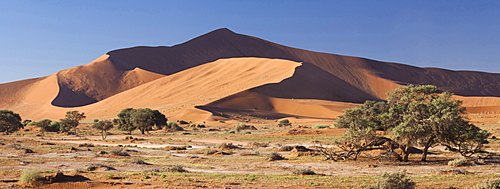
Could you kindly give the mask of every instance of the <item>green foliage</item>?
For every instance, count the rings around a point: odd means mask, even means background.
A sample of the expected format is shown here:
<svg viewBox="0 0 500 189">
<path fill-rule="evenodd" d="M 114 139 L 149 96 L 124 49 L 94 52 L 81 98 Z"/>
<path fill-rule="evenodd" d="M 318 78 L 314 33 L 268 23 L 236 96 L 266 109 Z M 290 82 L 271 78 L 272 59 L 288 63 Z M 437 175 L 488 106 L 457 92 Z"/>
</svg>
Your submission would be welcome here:
<svg viewBox="0 0 500 189">
<path fill-rule="evenodd" d="M 167 121 L 166 117 L 157 110 L 152 110 L 148 108 L 140 109 L 126 108 L 119 113 L 117 119 L 113 120 L 113 124 L 114 123 L 118 125 L 118 129 L 129 132 L 130 135 L 133 130 L 139 129 L 142 135 L 147 131 L 151 130 L 155 124 L 159 128 L 161 128 L 166 125 L 167 125 Z"/>
<path fill-rule="evenodd" d="M 367 188 L 371 189 L 411 189 L 415 188 L 416 184 L 415 183 L 410 181 L 410 179 L 406 178 L 406 171 L 401 171 L 403 172 L 398 172 L 390 173 L 384 172 L 381 176 L 376 185 L 372 185 Z"/>
<path fill-rule="evenodd" d="M 428 150 L 430 147 L 440 143 L 445 144 L 451 144 L 460 147 L 462 155 L 472 154 L 480 151 L 489 135 L 486 131 L 480 129 L 466 121 L 464 116 L 465 108 L 461 106 L 462 102 L 451 98 L 452 94 L 446 92 L 442 93 L 436 86 L 428 85 L 414 86 L 413 84 L 396 89 L 388 94 L 388 102 L 379 102 L 367 101 L 361 106 L 350 109 L 344 110 L 344 114 L 340 116 L 335 126 L 348 129 L 344 137 L 350 140 L 349 143 L 371 144 L 371 141 L 377 141 L 381 136 L 377 136 L 375 131 L 380 130 L 391 131 L 391 135 L 401 148 L 401 153 L 398 158 L 404 161 L 408 161 L 408 157 L 411 149 L 415 146 L 422 146 L 423 150 L 422 161 L 426 161 Z M 364 148 L 361 145 L 359 149 Z"/>
<path fill-rule="evenodd" d="M 26 126 L 30 123 L 34 121 L 31 120 L 24 120 L 23 122 L 22 120 L 22 125 L 25 126 Z"/>
<path fill-rule="evenodd" d="M 94 125 L 93 123 L 92 128 L 96 129 L 101 131 L 101 135 L 103 140 L 106 139 L 107 135 L 107 131 L 113 128 L 114 126 L 112 122 L 110 121 L 105 120 L 105 121 L 94 120 Z"/>
<path fill-rule="evenodd" d="M 0 132 L 4 132 L 8 134 L 8 133 L 19 130 L 21 128 L 23 128 L 21 121 L 22 120 L 19 114 L 13 112 L 9 110 L 0 110 Z"/>
<path fill-rule="evenodd" d="M 66 114 L 65 118 L 60 120 L 61 122 L 60 127 L 60 131 L 63 132 L 68 132 L 76 128 L 79 124 L 79 122 L 85 118 L 87 118 L 86 117 L 83 112 L 81 113 L 78 111 L 67 111 Z"/>
<path fill-rule="evenodd" d="M 238 132 L 239 132 L 243 130 L 245 130 L 246 126 L 246 124 L 244 123 L 238 123 L 236 126 L 235 130 Z"/>
<path fill-rule="evenodd" d="M 487 179 L 485 180 L 484 180 L 480 183 L 474 186 L 473 189 L 500 189 L 500 179 Z"/>
<path fill-rule="evenodd" d="M 467 159 L 463 158 L 459 159 L 456 159 L 452 160 L 447 163 L 449 165 L 447 166 L 452 166 L 457 167 L 467 165 L 469 161 Z"/>
<path fill-rule="evenodd" d="M 43 178 L 40 174 L 40 172 L 36 170 L 24 170 L 21 175 L 19 179 L 19 182 L 22 184 L 29 185 L 33 186 L 40 182 Z"/>
<path fill-rule="evenodd" d="M 317 124 L 319 125 L 314 125 L 310 128 L 317 129 L 331 128 L 330 127 L 329 125 L 325 125 Z"/>
<path fill-rule="evenodd" d="M 52 121 L 48 119 L 43 119 L 43 120 L 36 122 L 36 126 L 39 127 L 42 134 L 43 136 L 44 134 L 44 133 L 50 129 L 50 124 L 51 126 Z"/>
<path fill-rule="evenodd" d="M 171 131 L 181 131 L 185 130 L 176 123 L 177 122 L 172 121 L 168 121 L 167 120 L 165 129 L 167 129 Z"/>
<path fill-rule="evenodd" d="M 283 119 L 278 121 L 278 126 L 281 127 L 292 126 L 292 125 L 288 119 Z"/>
</svg>

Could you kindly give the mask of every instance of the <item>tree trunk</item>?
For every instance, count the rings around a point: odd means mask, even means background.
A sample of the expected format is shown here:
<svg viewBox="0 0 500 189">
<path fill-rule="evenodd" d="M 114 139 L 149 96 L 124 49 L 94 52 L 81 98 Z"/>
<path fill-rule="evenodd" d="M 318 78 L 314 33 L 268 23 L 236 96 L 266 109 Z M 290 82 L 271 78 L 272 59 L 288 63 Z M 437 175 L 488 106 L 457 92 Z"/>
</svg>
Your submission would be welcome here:
<svg viewBox="0 0 500 189">
<path fill-rule="evenodd" d="M 424 146 L 423 151 L 423 152 L 421 160 L 423 162 L 425 162 L 428 154 L 428 150 L 430 147 L 431 146 L 434 144 L 434 137 L 433 137 L 429 138 L 429 139 Z"/>
<path fill-rule="evenodd" d="M 402 161 L 407 162 L 409 161 L 409 157 L 411 146 L 408 144 L 407 144 L 402 148 L 403 154 Z"/>
</svg>

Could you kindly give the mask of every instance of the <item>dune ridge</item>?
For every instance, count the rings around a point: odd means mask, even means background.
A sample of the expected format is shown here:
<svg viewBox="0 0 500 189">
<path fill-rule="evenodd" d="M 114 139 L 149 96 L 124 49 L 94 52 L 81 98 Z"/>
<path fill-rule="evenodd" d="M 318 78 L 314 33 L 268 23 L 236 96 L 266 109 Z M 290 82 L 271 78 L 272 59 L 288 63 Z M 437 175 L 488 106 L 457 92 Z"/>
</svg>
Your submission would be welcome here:
<svg viewBox="0 0 500 189">
<path fill-rule="evenodd" d="M 65 111 L 78 110 L 87 112 L 89 119 L 99 118 L 108 119 L 114 117 L 121 109 L 131 107 L 136 108 L 147 107 L 157 109 L 174 118 L 212 119 L 216 111 L 234 111 L 243 110 L 271 116 L 288 116 L 332 119 L 344 109 L 369 100 L 384 100 L 388 91 L 407 84 L 431 84 L 456 94 L 455 98 L 463 100 L 465 105 L 475 112 L 500 112 L 500 74 L 468 71 L 456 71 L 434 68 L 422 68 L 396 63 L 383 62 L 362 58 L 309 51 L 285 46 L 254 37 L 235 33 L 223 27 L 175 46 L 147 47 L 142 46 L 110 51 L 88 64 L 63 70 L 49 76 L 4 84 L 0 84 L 0 108 L 14 110 L 31 119 L 49 118 L 54 119 L 61 118 Z"/>
</svg>

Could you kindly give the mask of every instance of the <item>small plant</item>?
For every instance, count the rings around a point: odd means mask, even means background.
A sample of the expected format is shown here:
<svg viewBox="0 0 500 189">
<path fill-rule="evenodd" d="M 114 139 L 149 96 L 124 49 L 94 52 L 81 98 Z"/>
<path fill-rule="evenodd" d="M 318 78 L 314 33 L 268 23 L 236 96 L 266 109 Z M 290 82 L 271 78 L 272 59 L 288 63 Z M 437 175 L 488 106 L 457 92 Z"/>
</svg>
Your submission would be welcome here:
<svg viewBox="0 0 500 189">
<path fill-rule="evenodd" d="M 231 143 L 221 143 L 216 146 L 216 147 L 220 149 L 236 149 L 240 147 L 234 145 Z"/>
<path fill-rule="evenodd" d="M 108 177 L 108 179 L 113 179 L 114 177 L 114 175 L 113 174 L 109 174 Z"/>
<path fill-rule="evenodd" d="M 135 159 L 129 162 L 133 164 L 146 165 L 152 165 L 149 163 L 147 163 L 140 159 Z"/>
<path fill-rule="evenodd" d="M 86 169 L 88 171 L 94 171 L 100 168 L 102 168 L 106 171 L 111 170 L 115 170 L 115 168 L 105 165 L 101 164 L 91 164 L 87 166 Z"/>
<path fill-rule="evenodd" d="M 315 175 L 316 173 L 310 169 L 308 168 L 304 168 L 302 169 L 297 169 L 292 172 L 292 174 L 297 175 Z"/>
<path fill-rule="evenodd" d="M 121 156 L 130 156 L 129 154 L 123 151 L 123 149 L 114 149 L 116 150 L 111 150 L 110 153 L 114 155 Z"/>
<path fill-rule="evenodd" d="M 452 166 L 455 167 L 464 166 L 468 164 L 468 160 L 464 158 L 460 159 L 455 159 L 448 162 L 448 166 Z"/>
<path fill-rule="evenodd" d="M 244 123 L 238 123 L 236 126 L 235 130 L 238 132 L 242 131 L 243 130 L 246 128 L 246 124 Z"/>
<path fill-rule="evenodd" d="M 410 179 L 406 178 L 406 171 L 404 170 L 405 171 L 390 173 L 384 172 L 381 176 L 376 185 L 372 185 L 367 188 L 371 189 L 411 189 L 415 188 L 415 182 L 411 182 Z"/>
<path fill-rule="evenodd" d="M 187 146 L 167 146 L 163 148 L 168 151 L 173 150 L 187 150 Z"/>
<path fill-rule="evenodd" d="M 280 155 L 280 154 L 276 152 L 271 152 L 273 153 L 268 154 L 266 160 L 271 161 L 280 160 L 284 160 L 285 158 Z"/>
<path fill-rule="evenodd" d="M 293 147 L 291 146 L 281 146 L 279 149 L 279 151 L 289 151 L 293 150 Z"/>
<path fill-rule="evenodd" d="M 480 183 L 474 186 L 473 189 L 499 189 L 500 187 L 500 179 L 488 179 L 484 180 Z"/>
<path fill-rule="evenodd" d="M 253 147 L 268 147 L 269 145 L 269 143 L 261 142 L 252 142 L 248 144 L 248 146 Z"/>
<path fill-rule="evenodd" d="M 204 150 L 203 153 L 205 155 L 210 155 L 214 154 L 218 152 L 218 150 L 208 148 Z"/>
<path fill-rule="evenodd" d="M 177 122 L 171 121 L 167 121 L 165 129 L 172 131 L 182 131 L 185 130 L 176 123 Z"/>
<path fill-rule="evenodd" d="M 278 125 L 280 127 L 292 126 L 292 125 L 288 119 L 281 119 L 283 120 L 279 120 Z"/>
<path fill-rule="evenodd" d="M 315 125 L 310 128 L 316 129 L 320 129 L 329 128 L 331 127 L 329 125 L 325 125 L 317 124 L 319 125 Z"/>
<path fill-rule="evenodd" d="M 162 170 L 164 171 L 167 172 L 187 172 L 187 170 L 185 170 L 183 166 L 179 165 L 174 165 L 172 166 L 166 167 Z M 163 176 L 162 178 L 164 178 Z"/>
<path fill-rule="evenodd" d="M 22 184 L 33 186 L 42 181 L 43 177 L 41 176 L 39 171 L 35 170 L 24 170 L 21 175 L 19 179 L 19 182 Z"/>
</svg>

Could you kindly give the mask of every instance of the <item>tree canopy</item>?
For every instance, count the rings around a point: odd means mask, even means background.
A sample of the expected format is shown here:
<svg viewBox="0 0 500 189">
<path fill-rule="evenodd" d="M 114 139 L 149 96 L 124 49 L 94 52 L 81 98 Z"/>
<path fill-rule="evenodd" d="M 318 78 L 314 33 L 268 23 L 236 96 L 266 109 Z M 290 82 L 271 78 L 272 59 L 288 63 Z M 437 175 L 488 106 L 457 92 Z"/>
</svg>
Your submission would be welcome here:
<svg viewBox="0 0 500 189">
<path fill-rule="evenodd" d="M 21 128 L 23 128 L 23 126 L 21 122 L 22 120 L 19 114 L 12 112 L 14 111 L 6 110 L 0 110 L 0 132 L 4 132 L 8 134 L 9 133 L 17 130 Z"/>
<path fill-rule="evenodd" d="M 166 125 L 167 119 L 164 114 L 161 113 L 157 110 L 152 110 L 148 108 L 140 109 L 126 108 L 119 113 L 117 119 L 113 120 L 114 123 L 118 125 L 118 129 L 129 132 L 130 135 L 133 130 L 139 129 L 142 135 L 147 131 L 151 130 L 155 126 L 161 129 L 162 127 Z"/>
<path fill-rule="evenodd" d="M 79 124 L 79 122 L 85 118 L 87 118 L 86 117 L 83 112 L 81 113 L 78 111 L 67 111 L 66 114 L 65 118 L 60 120 L 60 131 L 64 132 L 68 132 L 72 130 L 72 129 L 76 129 L 76 128 Z"/>
<path fill-rule="evenodd" d="M 391 131 L 391 136 L 399 146 L 402 152 L 398 158 L 404 161 L 408 161 L 408 157 L 411 150 L 414 146 L 419 146 L 423 147 L 422 161 L 426 161 L 428 149 L 437 144 L 449 144 L 461 147 L 462 151 L 477 151 L 484 143 L 489 134 L 485 131 L 480 129 L 469 123 L 464 115 L 466 110 L 462 105 L 462 102 L 451 98 L 452 94 L 447 92 L 443 92 L 435 86 L 429 85 L 423 85 L 419 86 L 409 85 L 394 90 L 388 94 L 388 100 L 379 102 L 367 101 L 361 106 L 345 110 L 336 123 L 337 127 L 347 128 L 346 137 L 351 140 L 354 139 L 362 140 L 365 145 L 371 143 L 367 141 L 378 139 L 375 130 L 380 130 Z"/>
<path fill-rule="evenodd" d="M 107 120 L 102 121 L 98 120 L 95 120 L 93 126 L 92 124 L 92 128 L 96 129 L 101 131 L 101 135 L 103 140 L 106 139 L 107 135 L 107 131 L 113 128 L 113 126 L 114 126 L 112 122 Z"/>
</svg>

